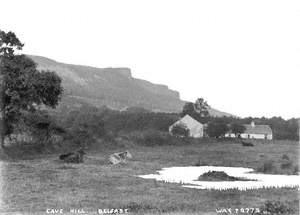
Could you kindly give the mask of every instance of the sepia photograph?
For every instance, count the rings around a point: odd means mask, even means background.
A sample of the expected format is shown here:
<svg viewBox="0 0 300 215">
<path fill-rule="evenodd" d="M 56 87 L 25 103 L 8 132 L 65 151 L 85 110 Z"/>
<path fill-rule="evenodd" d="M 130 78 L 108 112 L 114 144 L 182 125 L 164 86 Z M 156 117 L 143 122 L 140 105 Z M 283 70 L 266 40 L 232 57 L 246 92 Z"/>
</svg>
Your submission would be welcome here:
<svg viewBox="0 0 300 215">
<path fill-rule="evenodd" d="M 102 214 L 159 215 L 299 215 L 300 179 L 299 172 L 300 118 L 300 1 L 290 0 L 124 0 L 0 0 L 0 215 L 98 215 Z"/>
</svg>

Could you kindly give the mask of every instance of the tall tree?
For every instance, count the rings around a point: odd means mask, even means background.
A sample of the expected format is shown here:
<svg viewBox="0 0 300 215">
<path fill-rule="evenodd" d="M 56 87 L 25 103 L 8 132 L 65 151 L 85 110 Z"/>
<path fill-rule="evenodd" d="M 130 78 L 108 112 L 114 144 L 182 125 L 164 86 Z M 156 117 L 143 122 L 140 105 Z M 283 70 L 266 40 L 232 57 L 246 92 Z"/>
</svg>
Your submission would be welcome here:
<svg viewBox="0 0 300 215">
<path fill-rule="evenodd" d="M 199 117 L 208 117 L 209 115 L 209 106 L 207 102 L 208 101 L 206 101 L 202 98 L 198 98 L 195 103 L 195 108 L 196 112 L 201 116 Z"/>
<path fill-rule="evenodd" d="M 196 113 L 194 105 L 194 103 L 190 102 L 186 102 L 183 107 L 183 109 L 181 113 L 181 117 L 182 117 L 188 114 L 189 115 L 193 117 Z"/>
<path fill-rule="evenodd" d="M 61 85 L 61 79 L 55 72 L 47 71 L 38 71 L 35 64 L 31 59 L 24 55 L 19 54 L 15 54 L 15 50 L 22 50 L 23 45 L 19 40 L 14 33 L 10 32 L 6 33 L 0 30 L 0 58 L 1 92 L 1 119 L 2 123 L 1 134 L 1 146 L 4 147 L 4 142 L 5 136 L 8 136 L 13 133 L 14 127 L 19 121 L 23 112 L 35 112 L 41 104 L 54 109 L 57 106 L 63 92 L 63 89 Z"/>
<path fill-rule="evenodd" d="M 206 123 L 208 122 L 210 117 L 209 114 L 209 106 L 207 102 L 202 98 L 198 98 L 195 102 L 195 103 L 190 102 L 186 102 L 181 113 L 181 117 L 185 116 L 187 114 L 202 123 Z"/>
<path fill-rule="evenodd" d="M 6 127 L 4 115 L 4 110 L 5 102 L 4 104 L 5 94 L 5 90 L 4 86 L 5 80 L 4 66 L 7 61 L 13 58 L 15 49 L 16 50 L 21 50 L 23 46 L 23 45 L 13 32 L 5 32 L 0 29 L 0 123 L 0 133 L 1 137 L 0 138 L 0 143 L 3 147 L 6 130 Z"/>
</svg>

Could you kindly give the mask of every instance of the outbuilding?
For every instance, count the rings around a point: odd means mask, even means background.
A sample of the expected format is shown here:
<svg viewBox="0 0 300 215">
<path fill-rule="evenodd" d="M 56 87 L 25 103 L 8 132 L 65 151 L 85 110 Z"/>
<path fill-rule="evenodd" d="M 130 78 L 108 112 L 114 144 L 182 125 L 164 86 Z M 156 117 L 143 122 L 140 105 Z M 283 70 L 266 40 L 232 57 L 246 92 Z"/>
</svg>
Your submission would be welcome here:
<svg viewBox="0 0 300 215">
<path fill-rule="evenodd" d="M 202 124 L 187 114 L 179 120 L 177 121 L 169 127 L 169 133 L 172 134 L 172 130 L 175 125 L 179 125 L 182 124 L 188 129 L 190 137 L 199 138 L 203 137 L 204 129 L 204 128 L 203 124 Z"/>
</svg>

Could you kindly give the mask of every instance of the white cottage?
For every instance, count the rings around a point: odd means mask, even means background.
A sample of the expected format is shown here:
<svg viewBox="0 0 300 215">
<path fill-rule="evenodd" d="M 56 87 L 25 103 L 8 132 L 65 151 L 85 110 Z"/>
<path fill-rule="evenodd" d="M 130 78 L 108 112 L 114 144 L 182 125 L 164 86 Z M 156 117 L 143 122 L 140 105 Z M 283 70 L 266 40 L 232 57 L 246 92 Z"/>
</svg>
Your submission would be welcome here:
<svg viewBox="0 0 300 215">
<path fill-rule="evenodd" d="M 245 129 L 244 133 L 242 133 L 240 137 L 245 139 L 249 138 L 256 139 L 266 139 L 271 140 L 273 139 L 273 135 L 272 130 L 269 125 L 257 125 L 253 122 L 250 123 L 252 124 L 244 124 Z M 235 134 L 234 134 L 230 132 L 225 134 L 225 137 L 235 137 Z"/>
<path fill-rule="evenodd" d="M 169 133 L 172 134 L 172 128 L 176 125 L 180 124 L 184 124 L 187 128 L 189 131 L 189 135 L 190 137 L 199 138 L 203 137 L 204 129 L 204 128 L 203 124 L 202 124 L 190 116 L 189 115 L 185 115 L 185 116 L 173 124 L 169 127 Z"/>
<path fill-rule="evenodd" d="M 252 121 L 250 125 L 244 125 L 245 127 L 245 131 L 241 135 L 242 138 L 248 138 L 261 139 L 265 139 L 272 140 L 273 139 L 273 135 L 272 130 L 269 125 L 257 125 L 253 122 Z"/>
</svg>

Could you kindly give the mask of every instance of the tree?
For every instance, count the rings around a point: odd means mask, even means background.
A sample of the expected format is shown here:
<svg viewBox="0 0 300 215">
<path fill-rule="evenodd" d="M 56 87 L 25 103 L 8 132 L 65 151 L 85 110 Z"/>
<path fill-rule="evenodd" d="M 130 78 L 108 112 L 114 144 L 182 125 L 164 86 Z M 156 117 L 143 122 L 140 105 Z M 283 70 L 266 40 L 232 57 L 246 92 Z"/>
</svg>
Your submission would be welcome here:
<svg viewBox="0 0 300 215">
<path fill-rule="evenodd" d="M 207 102 L 208 101 L 206 101 L 202 98 L 198 98 L 196 101 L 194 107 L 195 105 L 195 110 L 200 116 L 201 117 L 208 117 L 209 115 L 209 106 Z"/>
<path fill-rule="evenodd" d="M 227 133 L 229 129 L 226 123 L 217 121 L 216 119 L 215 121 L 213 121 L 209 122 L 207 127 L 206 130 L 207 133 L 209 137 L 217 137 L 215 138 L 224 137 L 226 133 L 226 131 Z"/>
<path fill-rule="evenodd" d="M 186 102 L 181 113 L 181 117 L 185 116 L 187 114 L 189 115 L 198 121 L 202 123 L 206 123 L 208 122 L 210 117 L 209 114 L 209 106 L 207 102 L 202 98 L 198 98 L 195 102 L 195 103 L 190 102 Z"/>
<path fill-rule="evenodd" d="M 194 103 L 190 102 L 186 102 L 183 107 L 183 109 L 181 113 L 181 117 L 182 117 L 188 114 L 189 115 L 193 117 L 196 113 L 194 105 Z"/>
<path fill-rule="evenodd" d="M 237 137 L 241 135 L 239 134 L 242 134 L 245 130 L 245 128 L 242 124 L 238 123 L 232 123 L 231 126 L 231 130 L 233 134 L 234 132 L 236 138 Z"/>
<path fill-rule="evenodd" d="M 1 59 L 2 61 L 2 57 L 11 57 L 14 55 L 14 51 L 17 50 L 21 50 L 24 45 L 20 41 L 13 32 L 9 32 L 5 33 L 4 31 L 0 30 L 0 53 Z"/>
<path fill-rule="evenodd" d="M 23 46 L 23 45 L 16 36 L 13 32 L 11 32 L 5 33 L 4 31 L 0 30 L 0 120 L 1 122 L 0 129 L 1 136 L 0 141 L 1 147 L 2 145 L 3 147 L 6 128 L 5 123 L 3 109 L 4 111 L 4 85 L 5 77 L 3 73 L 3 66 L 5 65 L 5 61 L 12 58 L 15 50 L 21 50 Z"/>
<path fill-rule="evenodd" d="M 4 147 L 4 140 L 5 136 L 8 136 L 13 133 L 14 127 L 20 120 L 23 112 L 35 112 L 41 105 L 45 105 L 46 107 L 55 108 L 60 100 L 63 92 L 63 89 L 61 84 L 62 80 L 55 72 L 47 71 L 38 71 L 35 64 L 31 59 L 24 55 L 19 54 L 15 54 L 15 50 L 22 50 L 23 45 L 19 40 L 14 33 L 10 32 L 6 33 L 0 30 L 0 54 L 1 89 L 1 110 L 2 121 L 1 146 Z"/>
</svg>

